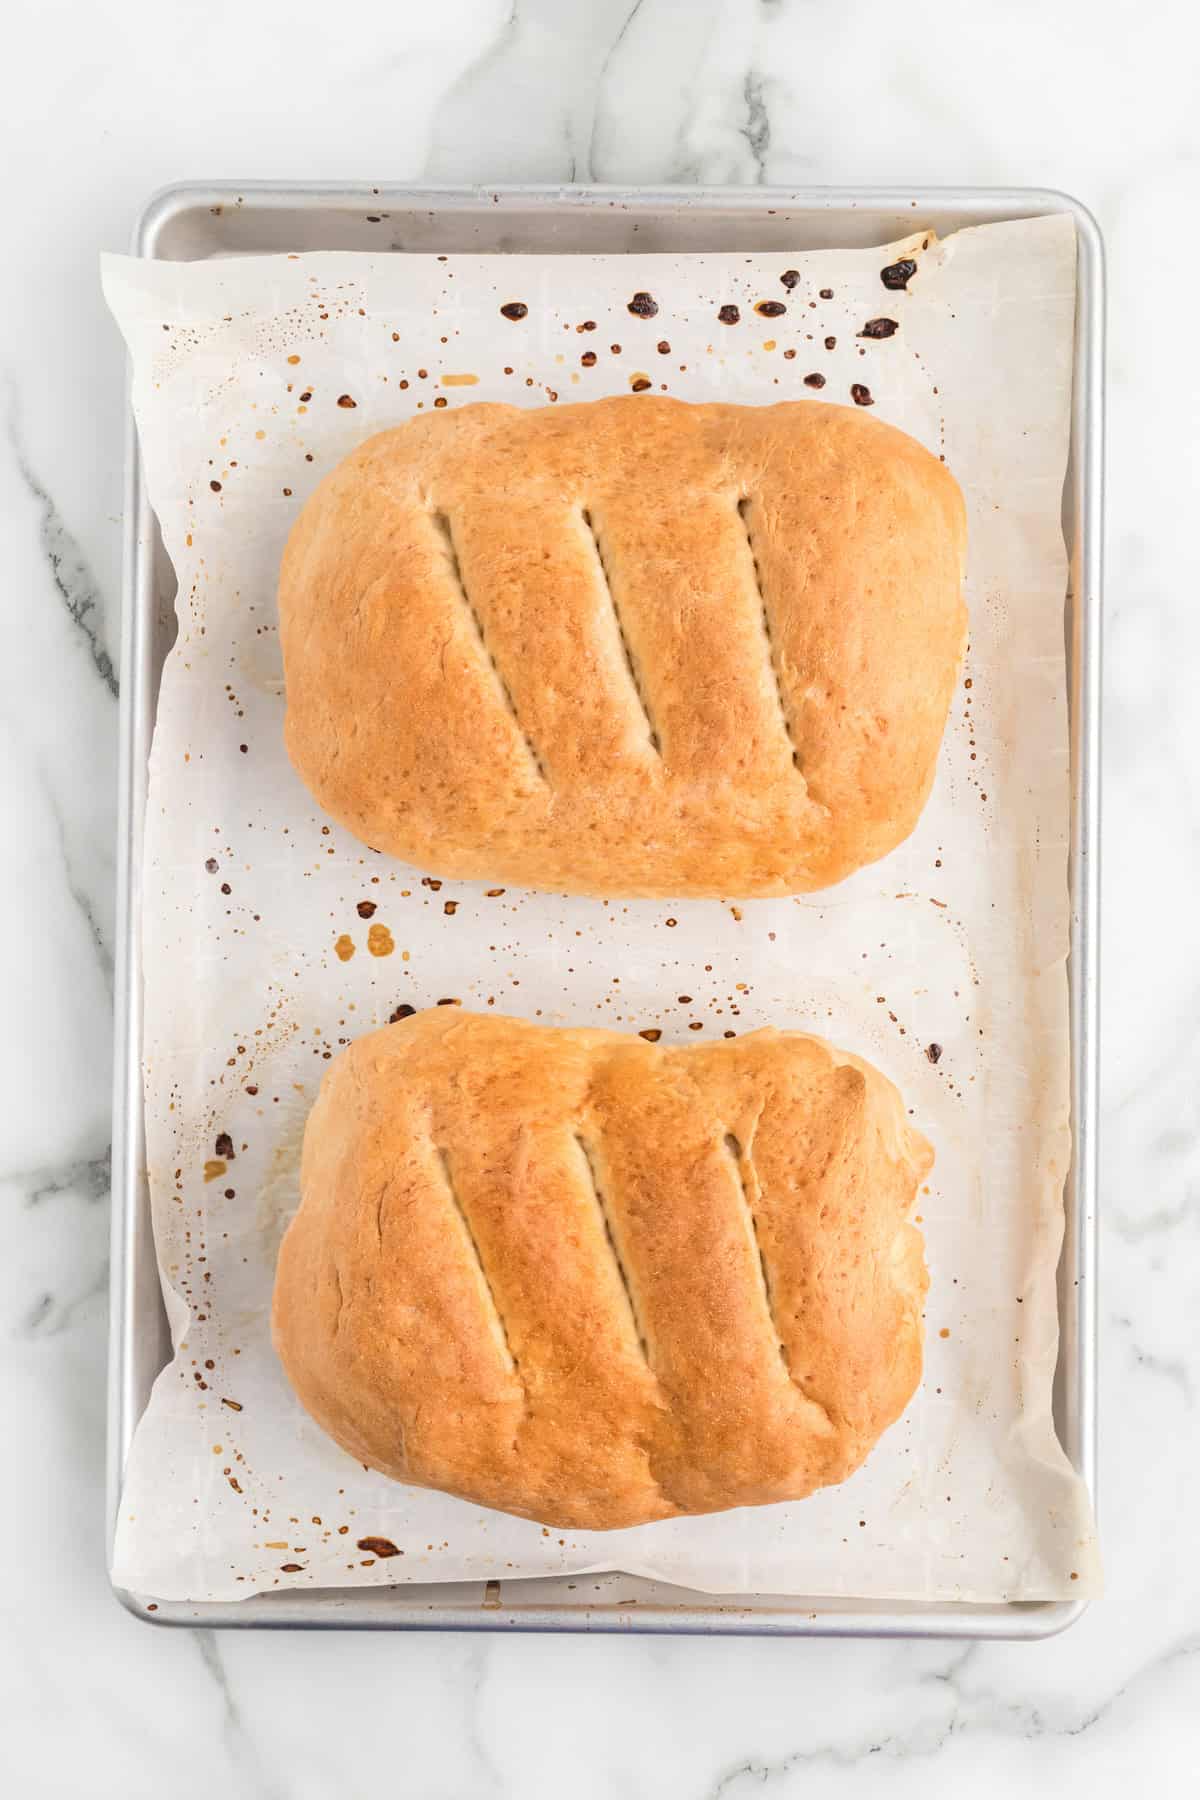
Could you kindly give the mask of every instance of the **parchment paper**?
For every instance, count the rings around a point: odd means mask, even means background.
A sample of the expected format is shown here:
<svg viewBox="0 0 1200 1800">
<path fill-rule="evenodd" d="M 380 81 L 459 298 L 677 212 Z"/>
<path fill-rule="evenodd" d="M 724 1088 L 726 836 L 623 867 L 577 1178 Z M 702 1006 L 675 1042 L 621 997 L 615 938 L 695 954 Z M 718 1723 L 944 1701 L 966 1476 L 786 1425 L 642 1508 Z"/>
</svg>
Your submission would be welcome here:
<svg viewBox="0 0 1200 1800">
<path fill-rule="evenodd" d="M 176 1354 L 158 1381 L 129 1458 L 115 1547 L 116 1582 L 162 1599 L 224 1599 L 270 1589 L 620 1569 L 714 1591 L 993 1601 L 1079 1595 L 1099 1582 L 1089 1500 L 1054 1437 L 1049 1405 L 1057 1339 L 1055 1275 L 1068 1154 L 1067 853 L 1068 785 L 1060 503 L 1068 440 L 1075 250 L 1071 220 L 1055 216 L 867 250 L 792 255 L 552 257 L 312 254 L 181 265 L 106 259 L 105 291 L 133 353 L 135 406 L 150 496 L 179 579 L 179 637 L 165 671 L 151 763 L 144 906 L 147 1137 L 155 1228 Z M 543 406 L 625 391 L 639 382 L 687 399 L 852 401 L 852 386 L 951 465 L 969 500 L 971 641 L 932 798 L 910 842 L 826 895 L 783 900 L 608 903 L 442 882 L 366 850 L 319 814 L 287 763 L 273 582 L 286 533 L 315 482 L 366 435 L 428 409 L 490 398 Z M 802 1502 L 590 1536 L 568 1536 L 363 1472 L 311 1423 L 292 1396 L 269 1344 L 268 1312 L 276 1245 L 296 1201 L 303 1119 L 332 1053 L 398 1007 L 443 1002 L 697 1041 L 763 1024 L 815 1030 L 876 1062 L 899 1086 L 938 1158 L 920 1207 L 931 1267 L 925 1381 L 913 1403 L 852 1481 Z M 880 270 L 908 255 L 918 266 L 906 289 L 889 289 Z M 638 290 L 658 304 L 652 318 L 628 310 Z M 880 317 L 898 324 L 891 336 L 858 335 Z"/>
</svg>

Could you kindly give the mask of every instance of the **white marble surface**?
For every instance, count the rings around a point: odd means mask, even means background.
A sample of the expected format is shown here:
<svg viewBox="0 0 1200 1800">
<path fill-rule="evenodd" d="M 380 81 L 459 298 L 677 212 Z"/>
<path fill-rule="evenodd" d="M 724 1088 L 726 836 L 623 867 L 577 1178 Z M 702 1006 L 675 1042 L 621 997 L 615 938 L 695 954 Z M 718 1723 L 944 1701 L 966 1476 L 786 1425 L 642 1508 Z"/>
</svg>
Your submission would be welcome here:
<svg viewBox="0 0 1200 1800">
<path fill-rule="evenodd" d="M 1064 1793 L 1192 1795 L 1200 1782 L 1200 1562 L 1196 1554 L 1200 1356 L 1200 1129 L 1195 894 L 1200 876 L 1200 752 L 1192 724 L 1199 643 L 1193 311 L 1200 256 L 1193 215 L 1200 126 L 1194 100 L 1198 24 L 1190 1 L 962 7 L 943 0 L 457 0 L 330 9 L 302 0 L 92 8 L 28 0 L 8 16 L 0 144 L 8 266 L 0 291 L 0 703 L 4 1109 L 0 1119 L 0 1391 L 8 1453 L 0 1497 L 0 1772 L 11 1795 L 403 1796 L 701 1800 L 703 1796 Z M 1110 481 L 1107 643 L 1101 1518 L 1111 1589 L 1070 1633 L 1040 1647 L 154 1634 L 117 1609 L 103 1576 L 102 1505 L 109 1054 L 123 360 L 96 283 L 96 252 L 121 247 L 143 195 L 168 179 L 206 176 L 1049 184 L 1074 190 L 1098 213 L 1111 252 Z"/>
</svg>

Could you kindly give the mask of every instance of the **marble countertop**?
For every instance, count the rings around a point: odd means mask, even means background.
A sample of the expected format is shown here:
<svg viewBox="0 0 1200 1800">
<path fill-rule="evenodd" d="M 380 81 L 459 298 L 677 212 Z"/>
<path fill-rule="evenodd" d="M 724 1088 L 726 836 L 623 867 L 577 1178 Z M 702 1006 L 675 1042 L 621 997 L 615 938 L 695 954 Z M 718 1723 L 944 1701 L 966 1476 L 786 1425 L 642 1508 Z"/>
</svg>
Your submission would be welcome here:
<svg viewBox="0 0 1200 1800">
<path fill-rule="evenodd" d="M 13 1795 L 369 1796 L 697 1800 L 748 1795 L 1066 1794 L 1194 1794 L 1200 1781 L 1200 1564 L 1194 1552 L 1200 1461 L 1200 1141 L 1195 894 L 1200 876 L 1200 766 L 1188 673 L 1200 655 L 1199 558 L 1188 499 L 1197 479 L 1194 370 L 1186 351 L 1200 252 L 1191 220 L 1200 126 L 1194 103 L 1196 14 L 1183 0 L 1141 9 L 1135 32 L 1117 0 L 981 8 L 839 0 L 444 0 L 436 7 L 363 5 L 340 17 L 306 0 L 155 7 L 131 0 L 118 10 L 26 6 L 10 21 L 1 150 L 9 273 L 0 290 L 0 446 L 3 991 L 13 1010 L 2 1058 L 7 1101 L 0 1127 L 0 1387 L 10 1459 L 0 1501 L 5 1550 L 0 1614 L 1 1762 Z M 1068 1634 L 1040 1645 L 152 1633 L 118 1608 L 104 1578 L 103 1488 L 115 765 L 125 365 L 95 272 L 101 248 L 123 248 L 143 197 L 170 179 L 209 178 L 1023 184 L 1067 188 L 1093 207 L 1109 242 L 1111 287 L 1109 545 L 1105 743 L 1101 1522 L 1110 1590 Z"/>
</svg>

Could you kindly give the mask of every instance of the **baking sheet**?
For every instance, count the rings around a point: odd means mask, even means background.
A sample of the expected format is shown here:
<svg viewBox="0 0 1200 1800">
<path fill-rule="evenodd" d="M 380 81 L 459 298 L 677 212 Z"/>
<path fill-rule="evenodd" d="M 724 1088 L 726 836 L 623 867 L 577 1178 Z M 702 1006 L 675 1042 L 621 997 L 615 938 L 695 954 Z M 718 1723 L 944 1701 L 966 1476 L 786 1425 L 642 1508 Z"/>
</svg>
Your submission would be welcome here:
<svg viewBox="0 0 1200 1800">
<path fill-rule="evenodd" d="M 147 1121 L 153 1202 L 178 1357 L 160 1379 L 130 1456 L 113 1563 L 117 1584 L 167 1598 L 231 1598 L 266 1587 L 511 1576 L 617 1566 L 700 1588 L 931 1599 L 1075 1598 L 1098 1580 L 1086 1495 L 1054 1441 L 1048 1405 L 1055 1343 L 1054 1272 L 1066 1161 L 1066 739 L 1059 503 L 1067 437 L 1075 266 L 1070 219 L 993 226 L 877 251 L 796 256 L 548 258 L 306 256 L 183 266 L 109 261 L 105 284 L 135 355 L 135 400 L 151 496 L 180 578 L 181 638 L 165 674 L 151 775 L 146 874 Z M 283 758 L 272 576 L 287 525 L 316 479 L 363 434 L 442 402 L 495 397 L 550 404 L 626 390 L 637 379 L 689 398 L 848 400 L 851 382 L 867 386 L 878 410 L 948 456 L 972 510 L 972 645 L 933 801 L 909 845 L 827 896 L 768 902 L 604 903 L 424 884 L 418 872 L 370 856 L 316 816 Z M 922 1208 L 932 1268 L 927 1377 L 919 1398 L 851 1484 L 797 1505 L 574 1539 L 365 1476 L 302 1418 L 273 1360 L 265 1324 L 274 1246 L 292 1205 L 302 1120 L 329 1050 L 402 1004 L 487 1000 L 546 1020 L 660 1027 L 667 1037 L 772 1023 L 815 1028 L 878 1062 L 901 1086 L 940 1158 Z M 370 897 L 394 951 L 372 957 L 356 905 Z M 905 292 L 884 288 L 879 271 L 910 250 L 919 267 Z M 859 340 L 866 319 L 896 318 L 892 338 Z M 627 311 L 636 290 L 655 295 L 652 320 Z M 788 306 L 774 319 L 753 312 L 763 297 Z M 498 312 L 509 300 L 529 307 L 519 322 Z"/>
</svg>

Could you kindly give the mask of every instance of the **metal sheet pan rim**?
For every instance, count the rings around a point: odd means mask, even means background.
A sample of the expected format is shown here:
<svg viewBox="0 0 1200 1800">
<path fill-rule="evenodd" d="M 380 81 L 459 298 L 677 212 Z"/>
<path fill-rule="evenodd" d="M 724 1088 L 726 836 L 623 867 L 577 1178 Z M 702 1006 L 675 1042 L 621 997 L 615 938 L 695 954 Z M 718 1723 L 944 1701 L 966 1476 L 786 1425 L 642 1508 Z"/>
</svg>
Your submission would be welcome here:
<svg viewBox="0 0 1200 1800">
<path fill-rule="evenodd" d="M 161 189 L 148 200 L 133 230 L 132 253 L 157 258 L 166 231 L 189 213 L 249 217 L 266 208 L 299 217 L 324 207 L 347 217 L 369 205 L 384 213 L 458 217 L 490 208 L 492 217 L 578 218 L 601 208 L 657 219 L 684 216 L 911 216 L 914 225 L 958 215 L 964 225 L 1066 210 L 1075 218 L 1079 246 L 1077 321 L 1068 499 L 1072 526 L 1070 608 L 1072 816 L 1071 1000 L 1073 1160 L 1066 1191 L 1066 1229 L 1060 1300 L 1063 1444 L 1096 1497 L 1096 1192 L 1098 1093 L 1098 853 L 1100 814 L 1099 730 L 1103 455 L 1104 264 L 1100 228 L 1079 200 L 1052 189 L 646 188 L 529 186 L 402 187 L 389 184 L 191 183 Z M 515 1605 L 487 1597 L 481 1584 L 301 1593 L 229 1603 L 157 1602 L 116 1590 L 126 1608 L 152 1623 L 209 1627 L 431 1629 L 883 1637 L 1046 1638 L 1075 1623 L 1087 1602 L 939 1605 L 694 1595 L 653 1583 L 654 1599 Z M 154 699 L 153 524 L 131 414 L 127 425 L 117 869 L 112 1247 L 106 1541 L 111 1546 L 122 1472 L 141 1407 L 135 1352 L 158 1290 L 146 1195 L 141 1083 L 141 847 Z"/>
</svg>

